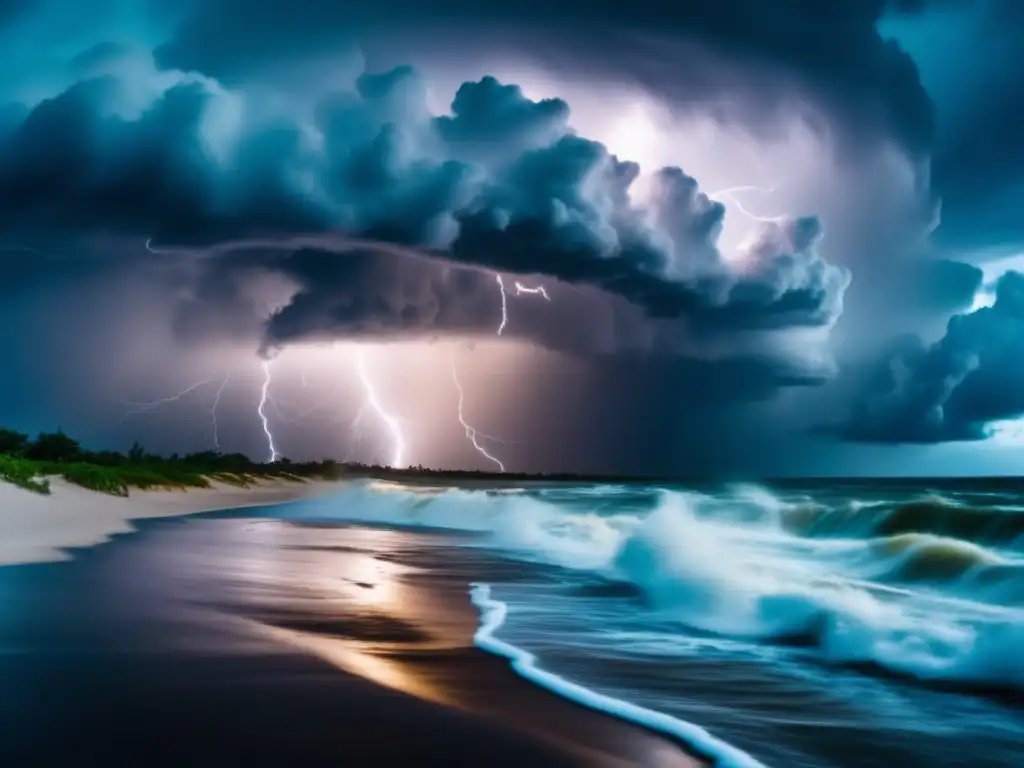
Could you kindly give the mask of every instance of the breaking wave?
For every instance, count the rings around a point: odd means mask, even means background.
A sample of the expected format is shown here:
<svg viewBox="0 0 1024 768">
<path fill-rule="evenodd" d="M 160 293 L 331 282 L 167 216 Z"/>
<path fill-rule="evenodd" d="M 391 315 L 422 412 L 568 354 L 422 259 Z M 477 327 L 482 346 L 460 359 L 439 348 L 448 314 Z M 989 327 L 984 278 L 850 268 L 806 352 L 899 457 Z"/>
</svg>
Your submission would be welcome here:
<svg viewBox="0 0 1024 768">
<path fill-rule="evenodd" d="M 833 507 L 818 504 L 798 505 L 791 507 L 783 517 L 784 527 L 795 533 L 808 536 L 845 536 L 896 535 L 908 533 L 927 533 L 948 538 L 995 545 L 1013 546 L 1024 538 L 1024 508 L 1012 506 L 975 506 L 964 504 L 938 496 L 926 496 L 906 503 L 864 502 L 852 501 Z"/>
<path fill-rule="evenodd" d="M 1020 540 L 1022 513 L 1008 508 L 980 509 L 937 498 L 901 504 L 873 502 L 832 506 L 780 499 L 766 490 L 747 486 L 716 495 L 666 490 L 652 491 L 651 503 L 619 506 L 600 502 L 626 492 L 613 488 L 590 488 L 570 506 L 543 494 L 492 494 L 482 491 L 447 490 L 428 497 L 373 484 L 355 487 L 342 496 L 302 507 L 305 516 L 404 526 L 418 526 L 476 533 L 466 545 L 497 548 L 512 556 L 546 563 L 593 576 L 595 581 L 627 583 L 638 591 L 637 608 L 659 622 L 673 622 L 681 633 L 696 631 L 759 644 L 794 643 L 812 651 L 821 662 L 853 665 L 945 685 L 1014 690 L 1024 688 L 1020 649 L 1024 647 L 1024 556 L 1012 547 Z"/>
</svg>

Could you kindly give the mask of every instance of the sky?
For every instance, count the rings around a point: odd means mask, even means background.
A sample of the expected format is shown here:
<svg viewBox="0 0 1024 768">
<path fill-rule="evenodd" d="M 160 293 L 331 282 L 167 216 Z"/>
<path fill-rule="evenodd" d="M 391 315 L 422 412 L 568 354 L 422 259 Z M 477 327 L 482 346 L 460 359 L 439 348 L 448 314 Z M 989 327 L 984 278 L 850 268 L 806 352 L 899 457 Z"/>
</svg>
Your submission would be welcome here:
<svg viewBox="0 0 1024 768">
<path fill-rule="evenodd" d="M 736 476 L 1019 473 L 1024 457 L 1024 182 L 1022 4 L 1011 0 L 659 0 L 560 2 L 185 0 L 0 0 L 0 197 L 0 424 L 32 433 L 61 427 L 93 448 L 124 449 L 135 441 L 164 454 L 216 449 L 264 460 L 279 456 L 517 471 Z"/>
</svg>

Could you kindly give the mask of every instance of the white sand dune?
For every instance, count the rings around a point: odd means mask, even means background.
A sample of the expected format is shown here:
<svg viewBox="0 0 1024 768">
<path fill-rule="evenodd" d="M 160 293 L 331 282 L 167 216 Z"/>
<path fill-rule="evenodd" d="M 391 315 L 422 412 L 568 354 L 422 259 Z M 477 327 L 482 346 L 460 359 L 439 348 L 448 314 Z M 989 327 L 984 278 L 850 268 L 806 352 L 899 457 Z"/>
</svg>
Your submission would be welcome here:
<svg viewBox="0 0 1024 768">
<path fill-rule="evenodd" d="M 111 535 L 133 531 L 131 520 L 184 515 L 206 511 L 271 504 L 331 493 L 341 487 L 344 481 L 319 481 L 293 482 L 281 480 L 263 480 L 245 489 L 217 482 L 207 489 L 131 491 L 129 497 L 119 497 L 91 491 L 58 479 L 52 479 L 50 495 L 42 495 L 0 481 L 0 565 L 67 560 L 70 556 L 61 548 L 90 546 L 106 542 Z"/>
</svg>

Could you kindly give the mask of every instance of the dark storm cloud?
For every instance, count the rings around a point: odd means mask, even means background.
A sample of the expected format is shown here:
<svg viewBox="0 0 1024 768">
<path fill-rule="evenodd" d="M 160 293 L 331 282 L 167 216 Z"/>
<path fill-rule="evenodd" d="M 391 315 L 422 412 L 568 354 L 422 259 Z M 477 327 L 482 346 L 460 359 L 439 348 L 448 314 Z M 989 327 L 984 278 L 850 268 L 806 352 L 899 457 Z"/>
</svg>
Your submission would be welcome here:
<svg viewBox="0 0 1024 768">
<path fill-rule="evenodd" d="M 578 469 L 604 469 L 720 471 L 771 457 L 787 463 L 790 449 L 774 443 L 791 422 L 769 402 L 782 388 L 819 386 L 834 375 L 826 339 L 841 313 L 860 302 L 856 321 L 875 349 L 911 315 L 935 319 L 970 305 L 981 279 L 978 269 L 957 262 L 912 260 L 893 246 L 909 227 L 884 225 L 873 197 L 849 229 L 872 230 L 877 249 L 828 227 L 828 262 L 820 254 L 823 227 L 813 218 L 785 218 L 763 225 L 741 253 L 724 258 L 717 244 L 725 211 L 683 168 L 657 172 L 642 206 L 632 194 L 640 168 L 572 130 L 569 105 L 559 98 L 531 102 L 517 86 L 490 78 L 464 83 L 453 96 L 450 116 L 430 115 L 423 76 L 488 71 L 464 62 L 537 62 L 568 88 L 583 81 L 593 95 L 636 84 L 678 109 L 760 136 L 802 121 L 819 132 L 819 151 L 840 153 L 889 140 L 917 161 L 933 146 L 931 106 L 909 57 L 879 34 L 874 23 L 892 8 L 927 13 L 920 3 L 877 0 L 753 0 L 471 3 L 467 0 L 273 3 L 224 0 L 178 4 L 153 1 L 181 22 L 173 34 L 125 35 L 131 44 L 93 39 L 63 46 L 60 76 L 80 81 L 63 92 L 43 76 L 38 90 L 58 95 L 32 107 L 0 105 L 0 225 L 7 243 L 111 239 L 110 269 L 143 258 L 159 329 L 171 303 L 177 352 L 200 355 L 232 338 L 269 356 L 288 344 L 343 338 L 494 337 L 502 313 L 495 272 L 507 275 L 509 322 L 502 335 L 566 354 L 537 357 L 551 365 L 528 417 L 492 414 L 529 425 L 535 439 L 517 463 L 541 470 L 560 465 L 558 454 L 580 456 Z M 0 268 L 0 290 L 13 296 L 29 281 L 77 280 L 67 263 L 20 252 Z M 850 440 L 872 439 L 854 431 L 893 433 L 916 418 L 874 419 L 876 399 L 894 414 L 912 397 L 881 379 L 857 407 L 868 416 L 842 432 Z M 920 367 L 924 392 L 929 348 L 918 344 L 886 359 Z M 514 295 L 514 278 L 547 287 L 554 300 Z M 153 365 L 154 387 L 174 357 Z M 161 72 L 146 57 L 158 39 Z M 561 416 L 567 435 L 547 430 Z M 425 67 L 390 66 L 410 60 Z"/>
<path fill-rule="evenodd" d="M 923 261 L 915 261 L 908 264 L 905 286 L 911 295 L 907 297 L 907 304 L 936 315 L 946 315 L 970 307 L 978 291 L 982 285 L 983 274 L 981 269 L 971 264 L 945 259 Z"/>
<path fill-rule="evenodd" d="M 744 304 L 736 303 L 736 322 L 724 325 L 720 318 L 714 332 L 681 319 L 655 320 L 636 304 L 592 288 L 581 290 L 560 282 L 524 277 L 525 286 L 543 285 L 550 299 L 518 292 L 515 278 L 504 276 L 507 323 L 502 324 L 502 291 L 493 272 L 467 267 L 456 261 L 426 257 L 402 248 L 385 249 L 355 242 L 313 246 L 298 239 L 289 250 L 268 242 L 262 248 L 240 247 L 188 265 L 179 283 L 185 293 L 176 306 L 175 330 L 185 340 L 200 341 L 223 337 L 252 340 L 260 328 L 266 355 L 292 343 L 352 339 L 436 338 L 445 336 L 494 337 L 501 325 L 504 338 L 525 340 L 550 350 L 589 358 L 635 356 L 634 370 L 644 356 L 666 370 L 686 367 L 688 375 L 704 366 L 709 374 L 732 370 L 730 360 L 753 360 L 750 388 L 760 393 L 772 387 L 817 384 L 834 373 L 827 360 L 800 361 L 801 355 L 771 341 L 772 327 L 743 327 Z M 251 288 L 263 277 L 277 277 L 290 287 L 279 307 L 263 325 L 267 310 Z M 722 383 L 712 389 L 749 397 L 751 390 Z"/>
<path fill-rule="evenodd" d="M 983 284 L 983 271 L 975 265 L 949 259 L 913 257 L 885 265 L 874 274 L 867 274 L 867 269 L 857 273 L 859 279 L 864 281 L 859 297 L 858 320 L 863 328 L 873 333 L 883 327 L 890 333 L 902 334 L 913 333 L 917 329 L 934 327 L 936 322 L 944 323 L 952 314 L 970 308 Z M 876 322 L 871 323 L 869 315 L 873 315 Z"/>
<path fill-rule="evenodd" d="M 893 136 L 914 153 L 927 149 L 932 133 L 931 105 L 909 57 L 879 35 L 874 24 L 892 5 L 884 0 L 775 0 L 640 0 L 636 2 L 520 0 L 514 3 L 441 0 L 426 5 L 410 0 L 358 1 L 294 0 L 284 14 L 277 3 L 212 0 L 192 5 L 175 36 L 156 52 L 163 66 L 203 71 L 231 83 L 267 67 L 344 50 L 356 40 L 370 53 L 399 44 L 407 50 L 428 50 L 455 63 L 483 52 L 522 54 L 572 76 L 636 83 L 679 106 L 727 111 L 758 129 L 766 116 L 798 108 L 792 95 L 802 93 L 820 104 L 836 120 L 832 130 L 853 142 L 865 128 Z"/>
<path fill-rule="evenodd" d="M 415 71 L 404 68 L 359 78 L 355 93 L 329 94 L 314 111 L 323 139 L 322 152 L 310 148 L 299 125 L 274 119 L 248 128 L 218 156 L 210 147 L 219 112 L 231 103 L 213 84 L 192 78 L 170 88 L 135 120 L 110 114 L 120 95 L 118 80 L 108 77 L 86 80 L 36 107 L 0 147 L 0 223 L 10 231 L 58 226 L 66 231 L 112 231 L 161 244 L 210 242 L 262 232 L 281 235 L 336 231 L 423 248 L 471 266 L 542 275 L 596 287 L 629 300 L 656 318 L 684 318 L 698 330 L 750 330 L 829 325 L 839 316 L 849 273 L 820 259 L 815 250 L 821 231 L 814 218 L 768 224 L 738 271 L 714 247 L 725 209 L 699 192 L 697 182 L 678 169 L 664 169 L 656 174 L 653 201 L 643 210 L 628 195 L 639 168 L 609 155 L 603 145 L 566 132 L 567 107 L 557 100 L 530 102 L 518 89 L 487 78 L 458 90 L 453 117 L 429 118 Z M 434 312 L 428 306 L 405 304 L 393 324 L 371 321 L 366 327 L 423 327 Z M 348 311 L 378 313 L 382 306 L 355 302 Z"/>
<path fill-rule="evenodd" d="M 952 316 L 942 339 L 928 346 L 916 338 L 901 339 L 884 355 L 870 376 L 849 420 L 838 430 L 843 437 L 851 441 L 925 443 L 986 439 L 991 433 L 990 422 L 1015 418 L 1024 414 L 1024 296 L 1024 275 L 1011 271 L 998 280 L 994 305 L 966 314 Z"/>
<path fill-rule="evenodd" d="M 1020 54 L 1020 41 L 1024 35 L 1024 5 L 1016 0 L 977 0 L 973 2 L 925 3 L 923 18 L 927 20 L 927 11 L 936 11 L 940 29 L 957 28 L 932 44 L 933 27 L 922 26 L 920 47 L 926 63 L 939 62 L 930 86 L 943 119 L 934 147 L 933 184 L 943 201 L 942 222 L 936 233 L 939 242 L 951 248 L 986 249 L 1024 242 L 1024 224 L 1018 213 L 1024 203 L 1024 137 L 1018 127 L 1024 120 L 1024 58 Z M 947 39 L 959 47 L 932 56 L 929 47 L 939 47 Z M 954 68 L 944 66 L 949 59 L 959 62 Z M 913 24 L 905 26 L 909 34 L 916 33 Z M 942 13 L 953 8 L 960 13 Z"/>
</svg>

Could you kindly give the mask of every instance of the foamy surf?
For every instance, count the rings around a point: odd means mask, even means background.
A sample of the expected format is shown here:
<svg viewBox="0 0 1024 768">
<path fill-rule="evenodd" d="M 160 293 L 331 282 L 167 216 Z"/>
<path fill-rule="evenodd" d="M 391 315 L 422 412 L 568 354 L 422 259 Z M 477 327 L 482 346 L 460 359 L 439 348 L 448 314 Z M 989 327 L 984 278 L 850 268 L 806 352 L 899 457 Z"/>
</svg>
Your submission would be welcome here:
<svg viewBox="0 0 1024 768">
<path fill-rule="evenodd" d="M 1010 706 L 1024 687 L 1024 611 L 1018 598 L 1024 585 L 1020 531 L 1024 517 L 1003 494 L 987 502 L 976 494 L 939 497 L 925 489 L 867 489 L 864 498 L 824 484 L 818 489 L 781 493 L 751 485 L 702 490 L 637 486 L 561 486 L 497 493 L 482 489 L 440 489 L 410 493 L 398 486 L 354 485 L 337 498 L 303 505 L 294 516 L 329 521 L 418 529 L 441 537 L 445 547 L 472 550 L 473 602 L 481 612 L 478 646 L 509 659 L 517 674 L 566 698 L 667 734 L 712 756 L 732 754 L 732 765 L 815 766 L 925 764 L 945 768 L 1018 765 L 1001 757 L 1024 749 L 1024 719 Z M 964 738 L 957 753 L 947 741 L 964 730 L 1000 745 L 997 759 L 973 762 L 972 740 Z M 832 732 L 843 731 L 865 749 L 862 763 L 843 753 L 825 757 Z M 927 748 L 911 746 L 924 730 L 934 739 Z M 807 745 L 808 732 L 818 733 L 825 747 Z"/>
<path fill-rule="evenodd" d="M 623 488 L 586 487 L 571 505 L 565 503 L 569 488 L 554 490 L 555 504 L 541 494 L 506 494 L 446 489 L 428 494 L 375 485 L 354 488 L 331 502 L 320 502 L 321 517 L 381 524 L 483 534 L 467 545 L 498 549 L 504 554 L 634 585 L 645 597 L 636 610 L 660 621 L 675 621 L 680 628 L 762 643 L 799 642 L 818 651 L 823 662 L 875 666 L 919 680 L 969 686 L 1024 687 L 1024 665 L 1014 664 L 1017 641 L 1024 629 L 1024 612 L 1012 600 L 1024 587 L 1024 570 L 1016 565 L 1021 555 L 988 549 L 982 544 L 938 536 L 926 530 L 937 523 L 921 512 L 923 502 L 892 504 L 867 516 L 865 504 L 819 510 L 815 519 L 829 522 L 831 536 L 799 536 L 785 526 L 796 509 L 804 519 L 808 506 L 785 501 L 760 488 L 745 485 L 719 495 L 650 489 L 647 509 L 611 506 L 595 512 L 595 501 L 623 498 Z M 975 519 L 998 519 L 1001 533 L 1014 533 L 1004 511 L 966 510 L 948 501 L 927 500 L 944 515 L 968 516 L 970 529 L 978 528 Z M 894 519 L 901 530 L 917 519 L 925 532 L 878 533 L 877 528 L 893 527 Z"/>
<path fill-rule="evenodd" d="M 765 768 L 764 764 L 692 723 L 619 699 L 602 694 L 557 675 L 538 666 L 536 656 L 495 636 L 505 621 L 508 609 L 506 604 L 491 597 L 490 585 L 475 582 L 470 589 L 471 600 L 480 611 L 481 623 L 474 635 L 474 644 L 482 650 L 507 659 L 515 672 L 528 681 L 577 704 L 670 736 L 685 744 L 699 755 L 713 761 L 722 768 Z"/>
</svg>

